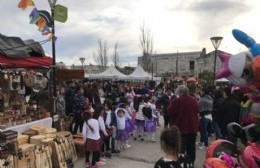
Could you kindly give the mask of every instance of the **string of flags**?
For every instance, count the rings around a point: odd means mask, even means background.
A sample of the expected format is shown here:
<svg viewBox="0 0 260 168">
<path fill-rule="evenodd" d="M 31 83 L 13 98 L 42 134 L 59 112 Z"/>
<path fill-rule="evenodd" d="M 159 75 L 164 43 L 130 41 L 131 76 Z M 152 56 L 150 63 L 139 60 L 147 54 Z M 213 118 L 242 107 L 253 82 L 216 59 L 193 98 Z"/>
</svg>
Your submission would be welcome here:
<svg viewBox="0 0 260 168">
<path fill-rule="evenodd" d="M 50 24 L 46 22 L 45 18 L 42 16 L 41 15 L 41 11 L 38 11 L 38 10 L 35 5 L 33 1 L 31 0 L 20 0 L 19 5 L 18 3 L 18 8 L 22 8 L 20 9 L 24 10 L 29 6 L 33 7 L 33 8 L 29 16 L 30 20 L 30 24 L 36 24 L 38 28 L 38 31 L 40 31 L 42 35 L 48 36 L 48 41 L 51 41 L 53 38 L 55 42 L 57 38 L 57 37 L 53 35 L 48 25 L 50 25 Z"/>
</svg>

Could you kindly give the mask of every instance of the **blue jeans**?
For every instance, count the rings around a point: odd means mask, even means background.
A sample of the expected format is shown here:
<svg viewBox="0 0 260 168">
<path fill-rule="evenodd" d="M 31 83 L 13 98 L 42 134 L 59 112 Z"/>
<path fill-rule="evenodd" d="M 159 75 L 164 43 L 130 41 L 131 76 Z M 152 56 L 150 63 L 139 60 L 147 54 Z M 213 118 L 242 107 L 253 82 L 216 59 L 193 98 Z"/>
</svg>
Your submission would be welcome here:
<svg viewBox="0 0 260 168">
<path fill-rule="evenodd" d="M 213 128 L 216 136 L 216 139 L 222 139 L 223 138 L 222 135 L 218 122 L 213 120 L 212 123 Z"/>
<path fill-rule="evenodd" d="M 208 131 L 207 129 L 209 124 L 211 120 L 207 118 L 204 117 L 206 116 L 202 116 L 200 119 L 200 137 L 201 135 L 200 141 L 203 142 L 206 147 L 208 146 Z"/>
</svg>

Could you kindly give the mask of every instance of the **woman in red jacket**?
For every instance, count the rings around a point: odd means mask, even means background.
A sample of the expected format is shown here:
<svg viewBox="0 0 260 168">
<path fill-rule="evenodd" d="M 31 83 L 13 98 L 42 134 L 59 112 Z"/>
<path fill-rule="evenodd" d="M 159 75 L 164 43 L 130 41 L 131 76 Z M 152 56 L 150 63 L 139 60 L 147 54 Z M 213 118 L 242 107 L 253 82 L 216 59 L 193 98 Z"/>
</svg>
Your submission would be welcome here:
<svg viewBox="0 0 260 168">
<path fill-rule="evenodd" d="M 170 117 L 170 127 L 173 126 L 177 126 L 179 129 L 181 133 L 182 144 L 181 147 L 181 153 L 185 153 L 186 152 L 193 164 L 194 164 L 196 156 L 196 137 L 197 133 L 199 130 L 199 120 L 198 115 L 199 111 L 199 107 L 197 102 L 193 97 L 189 96 L 189 92 L 188 88 L 184 85 L 180 85 L 177 89 L 176 92 L 177 98 L 171 102 L 167 109 L 167 112 Z"/>
</svg>

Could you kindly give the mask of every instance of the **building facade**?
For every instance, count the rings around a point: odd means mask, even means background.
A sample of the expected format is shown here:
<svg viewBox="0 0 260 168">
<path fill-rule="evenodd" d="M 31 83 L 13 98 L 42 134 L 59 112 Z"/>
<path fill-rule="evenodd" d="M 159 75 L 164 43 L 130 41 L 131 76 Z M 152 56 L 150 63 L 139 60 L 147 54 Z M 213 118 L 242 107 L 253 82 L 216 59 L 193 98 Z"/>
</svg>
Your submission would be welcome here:
<svg viewBox="0 0 260 168">
<path fill-rule="evenodd" d="M 206 54 L 206 49 L 201 50 L 203 51 L 181 52 L 162 54 L 157 54 L 149 55 L 150 57 L 149 59 L 150 69 L 146 69 L 146 71 L 152 72 L 156 74 L 156 76 L 162 76 L 166 74 L 171 74 L 177 76 L 196 76 L 200 73 L 204 71 L 213 72 L 214 66 L 215 51 L 209 52 L 211 53 Z M 144 57 L 138 57 L 138 64 L 142 65 L 143 68 L 146 63 L 146 68 L 147 66 L 147 55 L 145 59 L 142 58 Z M 217 56 L 216 61 L 216 73 L 218 69 L 219 69 L 221 64 L 219 59 Z"/>
</svg>

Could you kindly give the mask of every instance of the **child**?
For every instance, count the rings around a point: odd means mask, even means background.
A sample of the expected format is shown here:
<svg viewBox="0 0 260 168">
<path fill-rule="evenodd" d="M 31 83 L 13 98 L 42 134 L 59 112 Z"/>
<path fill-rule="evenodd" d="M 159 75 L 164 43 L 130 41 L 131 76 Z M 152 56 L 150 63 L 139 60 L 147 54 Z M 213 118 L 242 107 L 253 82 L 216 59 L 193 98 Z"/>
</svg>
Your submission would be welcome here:
<svg viewBox="0 0 260 168">
<path fill-rule="evenodd" d="M 144 134 L 144 130 L 145 122 L 143 112 L 142 110 L 144 106 L 144 101 L 143 103 L 144 97 L 140 96 L 142 97 L 138 97 L 134 103 L 134 107 L 136 111 L 136 120 L 135 122 L 136 126 L 136 130 L 134 139 L 135 141 L 138 137 L 141 138 L 141 141 L 144 141 L 144 137 L 143 139 Z"/>
<path fill-rule="evenodd" d="M 95 110 L 95 114 L 94 112 L 93 118 L 98 120 L 100 131 L 101 140 L 102 140 L 100 151 L 101 151 L 101 156 L 104 156 L 105 152 L 104 140 L 108 137 L 108 134 L 105 127 L 105 123 L 103 117 L 104 109 L 103 105 L 96 105 Z M 101 162 L 105 162 L 105 159 L 101 157 L 99 161 Z"/>
<path fill-rule="evenodd" d="M 151 97 L 149 101 L 149 103 L 148 103 L 152 110 L 153 115 L 157 116 L 154 118 L 156 122 L 156 125 L 159 126 L 160 126 L 159 122 L 160 112 L 158 108 L 157 110 L 156 103 L 156 98 L 155 97 Z"/>
<path fill-rule="evenodd" d="M 193 165 L 185 154 L 181 154 L 179 153 L 180 149 L 180 139 L 181 135 L 179 129 L 175 126 L 171 127 L 173 128 L 168 128 L 162 131 L 161 136 L 160 135 L 161 147 L 162 149 L 166 155 L 157 161 L 154 167 L 155 168 L 193 168 Z"/>
<path fill-rule="evenodd" d="M 128 135 L 129 135 L 133 132 L 134 128 L 134 126 L 132 120 L 127 119 L 126 122 L 126 124 L 125 129 Z M 132 113 L 128 104 L 122 103 L 121 102 L 118 106 L 119 108 L 123 108 L 125 111 L 126 112 L 131 116 L 132 116 Z"/>
<path fill-rule="evenodd" d="M 112 135 L 116 135 L 116 125 L 117 127 L 115 111 L 113 110 L 112 109 L 112 101 L 109 99 L 105 99 L 104 104 L 105 112 L 103 117 L 104 117 L 105 124 L 107 131 L 109 134 L 110 135 L 106 138 L 104 144 L 105 142 L 106 152 L 112 150 L 111 153 L 118 153 L 120 152 L 115 149 L 115 136 Z M 110 141 L 111 143 L 111 149 L 110 146 Z"/>
<path fill-rule="evenodd" d="M 83 115 L 84 121 L 82 135 L 85 142 L 86 154 L 85 153 L 86 161 L 86 165 L 91 167 L 92 168 L 97 168 L 97 162 L 99 161 L 100 155 L 100 148 L 101 140 L 99 132 L 99 124 L 97 119 L 91 118 L 92 114 L 90 112 L 87 112 L 83 113 Z M 92 161 L 90 164 L 89 161 L 90 154 L 92 151 Z"/>
<path fill-rule="evenodd" d="M 129 136 L 126 131 L 125 128 L 125 124 L 127 119 L 130 119 L 131 121 L 131 116 L 122 108 L 117 108 L 115 112 L 116 113 L 117 125 L 116 137 L 117 143 L 117 149 L 120 151 L 124 149 L 126 149 L 126 141 L 128 140 Z"/>
<path fill-rule="evenodd" d="M 147 142 L 154 142 L 157 140 L 155 140 L 156 124 L 154 120 L 155 117 L 156 119 L 156 117 L 152 112 L 152 110 L 150 106 L 144 106 L 142 110 L 144 115 L 145 123 L 145 129 L 147 134 L 146 135 L 147 139 L 146 137 Z"/>
</svg>

